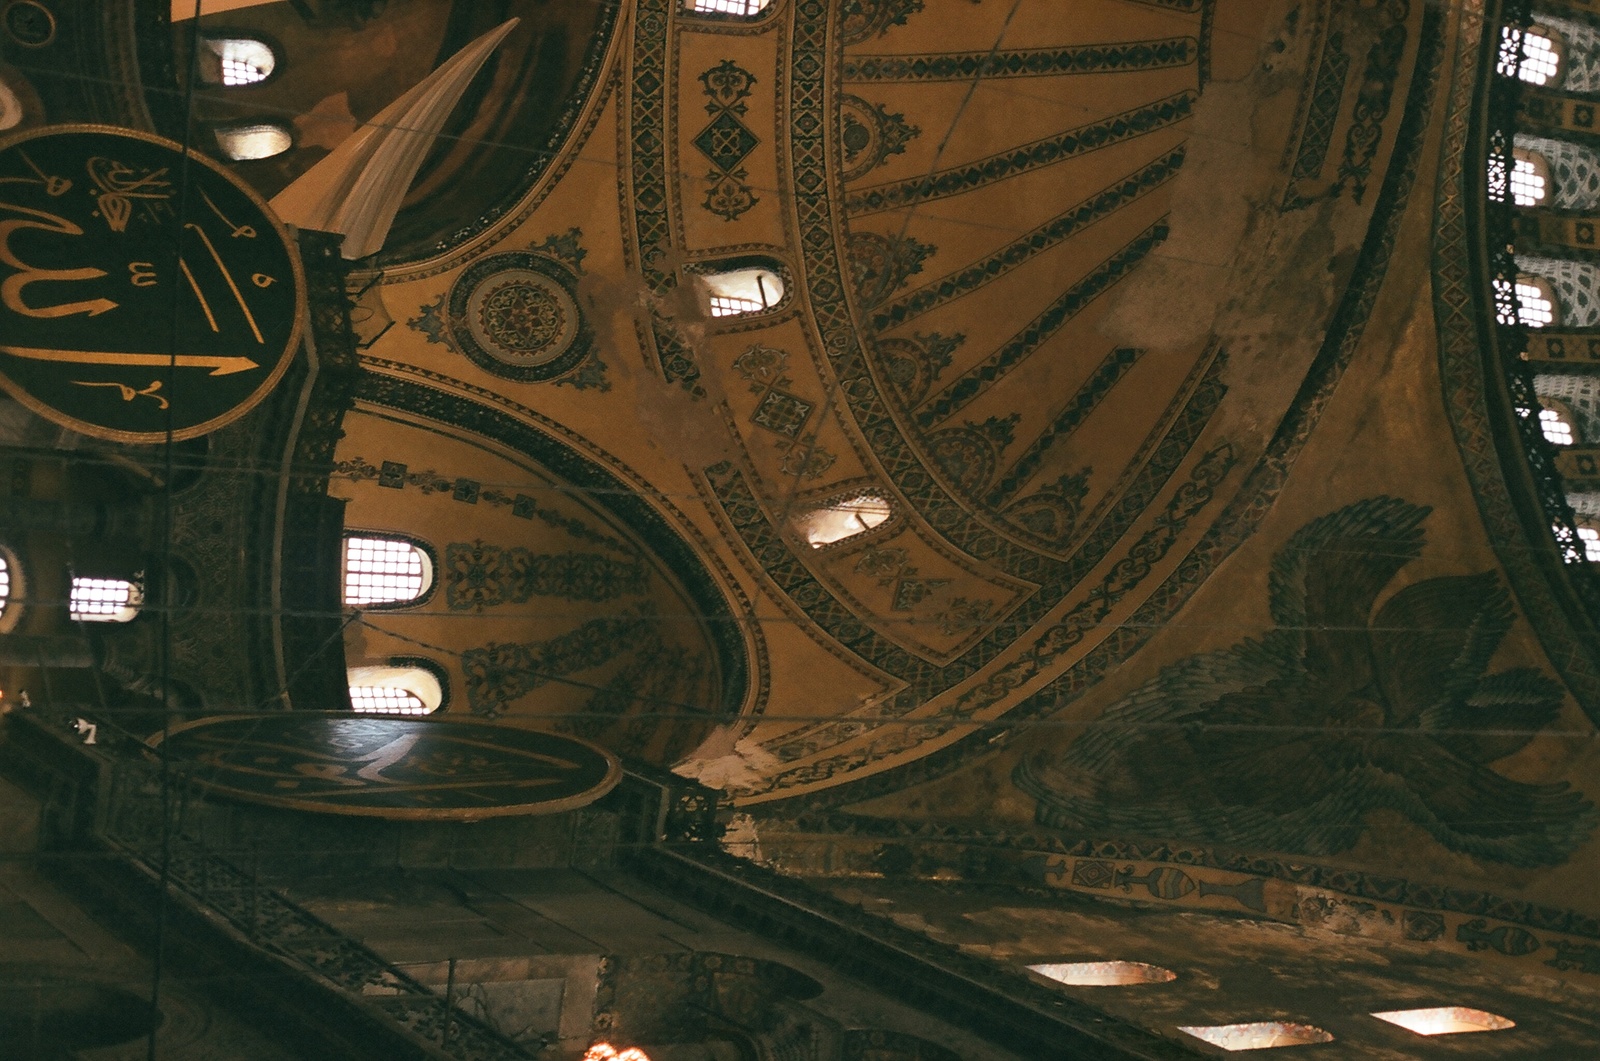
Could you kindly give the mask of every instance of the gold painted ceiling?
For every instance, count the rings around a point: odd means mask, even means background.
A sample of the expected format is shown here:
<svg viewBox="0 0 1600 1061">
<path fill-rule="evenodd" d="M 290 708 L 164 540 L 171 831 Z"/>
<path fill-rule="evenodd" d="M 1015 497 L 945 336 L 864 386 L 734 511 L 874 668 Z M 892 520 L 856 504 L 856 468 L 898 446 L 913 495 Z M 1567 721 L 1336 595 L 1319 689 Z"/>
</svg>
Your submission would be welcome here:
<svg viewBox="0 0 1600 1061">
<path fill-rule="evenodd" d="M 641 485 L 718 582 L 728 613 L 702 617 L 743 635 L 741 704 L 685 767 L 751 801 L 836 789 L 939 754 L 953 764 L 1011 723 L 1044 716 L 1096 684 L 1169 620 L 1249 527 L 1273 490 L 1256 471 L 1315 359 L 1381 193 L 1420 37 L 1421 6 L 1334 9 L 1289 25 L 1273 8 L 1175 3 L 1081 5 L 1067 21 L 1051 3 L 965 5 L 946 13 L 907 3 L 781 4 L 751 27 L 691 18 L 662 1 L 631 12 L 565 151 L 511 216 L 447 255 L 387 270 L 361 303 L 389 327 L 364 350 L 370 375 L 340 459 L 492 485 L 520 480 L 434 446 L 422 461 L 402 433 L 365 428 L 366 418 L 398 411 L 471 431 L 471 419 L 498 416 L 576 437 L 578 450 L 621 480 Z M 563 373 L 517 380 L 484 349 L 485 308 L 497 276 L 566 254 L 572 266 L 588 352 Z M 525 545 L 520 539 L 439 525 L 412 496 L 355 476 L 336 484 L 353 525 L 407 531 L 451 551 L 480 538 L 495 549 Z M 697 272 L 752 255 L 769 259 L 797 293 L 753 318 L 712 317 Z M 384 616 L 383 626 L 467 654 L 510 636 L 491 613 L 435 605 L 419 614 Z M 798 537 L 798 516 L 861 493 L 887 498 L 893 514 L 869 532 L 817 549 Z M 1376 66 L 1333 98 L 1303 96 L 1298 72 L 1329 58 L 1330 39 Z M 542 712 L 571 708 L 564 696 L 512 696 L 470 669 L 454 673 L 475 709 Z M 958 14 L 971 51 L 951 51 L 948 19 Z"/>
<path fill-rule="evenodd" d="M 1480 75 L 1490 58 L 1481 4 L 1385 0 L 776 0 L 748 23 L 696 16 L 672 0 L 633 0 L 607 16 L 586 5 L 499 5 L 493 19 L 429 0 L 391 0 L 380 15 L 320 34 L 302 65 L 283 4 L 208 16 L 208 27 L 281 39 L 291 59 L 271 82 L 201 107 L 202 124 L 251 111 L 292 114 L 296 152 L 236 169 L 270 195 L 434 64 L 436 49 L 519 12 L 528 17 L 425 166 L 392 245 L 350 278 L 361 367 L 328 494 L 345 503 L 345 528 L 408 535 L 433 551 L 439 588 L 417 607 L 364 612 L 342 635 L 348 665 L 422 656 L 446 668 L 451 711 L 542 720 L 724 789 L 745 813 L 749 849 L 794 874 L 986 879 L 1102 897 L 1145 889 L 1154 900 L 1305 924 L 1308 888 L 1353 904 L 1360 929 L 1473 953 L 1516 969 L 1600 972 L 1595 918 L 1593 626 L 1567 596 L 1547 525 L 1516 507 L 1528 473 L 1478 356 L 1489 287 L 1464 265 L 1480 225 Z M 783 297 L 747 316 L 713 313 L 714 275 L 757 265 L 783 285 Z M 820 547 L 804 537 L 811 514 L 864 496 L 888 502 L 882 523 Z M 554 70 L 534 106 L 518 72 Z"/>
</svg>

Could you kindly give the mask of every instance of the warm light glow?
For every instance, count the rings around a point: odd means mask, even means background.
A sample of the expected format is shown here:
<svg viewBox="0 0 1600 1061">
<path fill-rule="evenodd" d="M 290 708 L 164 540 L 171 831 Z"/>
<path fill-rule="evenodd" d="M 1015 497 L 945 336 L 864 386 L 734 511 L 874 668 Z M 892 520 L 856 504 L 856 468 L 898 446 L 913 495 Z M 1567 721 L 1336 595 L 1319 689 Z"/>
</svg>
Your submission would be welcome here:
<svg viewBox="0 0 1600 1061">
<path fill-rule="evenodd" d="M 416 600 L 424 595 L 432 580 L 432 564 L 424 552 L 405 540 L 352 536 L 345 539 L 344 603 L 350 606 L 403 603 Z"/>
<path fill-rule="evenodd" d="M 1375 1012 L 1372 1016 L 1424 1036 L 1505 1030 L 1516 1026 L 1511 1020 L 1480 1010 L 1463 1007 L 1435 1007 L 1409 1010 Z"/>
<path fill-rule="evenodd" d="M 292 135 L 283 125 L 269 122 L 215 129 L 215 133 L 221 152 L 233 161 L 249 161 L 270 158 L 288 151 L 293 145 Z"/>
<path fill-rule="evenodd" d="M 813 548 L 819 548 L 866 532 L 883 524 L 892 514 L 892 507 L 886 499 L 869 494 L 860 496 L 809 512 L 796 520 L 796 528 Z"/>
<path fill-rule="evenodd" d="M 3 616 L 9 600 L 11 585 L 10 567 L 4 558 L 0 558 L 0 616 Z"/>
<path fill-rule="evenodd" d="M 591 1046 L 583 1057 L 583 1061 L 651 1061 L 647 1054 L 637 1048 L 626 1048 L 620 1050 L 608 1043 L 598 1043 Z"/>
<path fill-rule="evenodd" d="M 0 79 L 0 131 L 10 129 L 20 124 L 24 115 L 22 105 L 17 95 L 4 81 Z"/>
<path fill-rule="evenodd" d="M 1128 986 L 1140 984 L 1171 982 L 1177 975 L 1170 970 L 1149 964 L 1123 961 L 1040 964 L 1027 966 L 1031 970 L 1049 978 L 1070 986 L 1096 987 L 1113 986 Z"/>
<path fill-rule="evenodd" d="M 1307 1045 L 1334 1041 L 1334 1037 L 1327 1032 L 1309 1025 L 1280 1022 L 1261 1022 L 1216 1026 L 1185 1026 L 1178 1029 L 1229 1052 Z"/>
</svg>

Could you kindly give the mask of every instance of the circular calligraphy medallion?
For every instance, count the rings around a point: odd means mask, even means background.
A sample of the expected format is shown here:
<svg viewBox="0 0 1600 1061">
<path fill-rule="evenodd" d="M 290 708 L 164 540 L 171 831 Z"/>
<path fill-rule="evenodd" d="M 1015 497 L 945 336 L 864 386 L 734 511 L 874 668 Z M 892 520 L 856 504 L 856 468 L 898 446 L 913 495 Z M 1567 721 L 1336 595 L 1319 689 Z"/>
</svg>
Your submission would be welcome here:
<svg viewBox="0 0 1600 1061">
<path fill-rule="evenodd" d="M 528 251 L 492 255 L 474 264 L 452 285 L 448 310 L 450 330 L 460 349 L 479 366 L 500 376 L 521 381 L 541 381 L 555 378 L 573 369 L 588 354 L 591 342 L 587 321 L 574 294 L 577 277 L 563 263 Z"/>
<path fill-rule="evenodd" d="M 584 806 L 607 794 L 622 776 L 616 758 L 595 745 L 566 736 L 473 719 L 424 719 L 353 714 L 349 712 L 284 712 L 275 714 L 214 716 L 173 728 L 164 741 L 169 760 L 186 764 L 191 777 L 210 792 L 245 801 L 320 813 L 390 818 L 468 821 L 494 817 L 552 813 Z M 149 743 L 163 743 L 159 733 Z"/>
<path fill-rule="evenodd" d="M 244 414 L 271 392 L 297 351 L 306 296 L 300 258 L 291 237 L 262 199 L 219 164 L 170 140 L 130 130 L 99 126 L 57 126 L 34 130 L 0 141 L 0 386 L 34 412 L 79 432 L 116 441 L 146 443 L 203 436 Z"/>
<path fill-rule="evenodd" d="M 0 17 L 8 34 L 18 43 L 31 48 L 42 48 L 52 43 L 56 39 L 57 27 L 55 18 L 50 10 L 36 0 L 12 0 Z"/>
</svg>

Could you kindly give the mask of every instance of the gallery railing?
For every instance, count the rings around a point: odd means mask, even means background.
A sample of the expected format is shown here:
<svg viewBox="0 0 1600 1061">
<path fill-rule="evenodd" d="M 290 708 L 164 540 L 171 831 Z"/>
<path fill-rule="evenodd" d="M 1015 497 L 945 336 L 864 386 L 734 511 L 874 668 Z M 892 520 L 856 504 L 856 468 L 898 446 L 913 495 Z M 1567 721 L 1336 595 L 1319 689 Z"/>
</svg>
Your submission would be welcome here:
<svg viewBox="0 0 1600 1061">
<path fill-rule="evenodd" d="M 219 948 L 270 966 L 269 978 L 314 991 L 319 1008 L 363 1022 L 393 1048 L 386 1054 L 467 1061 L 532 1061 L 548 1043 L 515 1041 L 458 1004 L 449 987 L 428 986 L 299 905 L 271 885 L 285 855 L 277 833 L 266 831 L 265 847 L 256 846 L 249 826 L 231 815 L 220 821 L 218 804 L 182 763 L 159 763 L 142 742 L 88 707 L 67 711 L 37 704 L 8 716 L 2 757 L 6 773 L 27 785 L 40 799 L 40 850 L 81 854 L 98 850 L 144 885 L 130 891 L 114 883 L 120 903 L 148 922 L 160 902 L 166 902 L 168 922 L 181 921 L 217 939 Z M 661 770 L 632 769 L 596 812 L 616 816 L 618 840 L 623 845 L 693 847 L 715 840 L 715 795 L 699 785 Z M 75 724 L 79 717 L 97 724 L 95 745 L 85 744 L 86 728 Z M 63 864 L 83 865 L 81 857 Z"/>
</svg>

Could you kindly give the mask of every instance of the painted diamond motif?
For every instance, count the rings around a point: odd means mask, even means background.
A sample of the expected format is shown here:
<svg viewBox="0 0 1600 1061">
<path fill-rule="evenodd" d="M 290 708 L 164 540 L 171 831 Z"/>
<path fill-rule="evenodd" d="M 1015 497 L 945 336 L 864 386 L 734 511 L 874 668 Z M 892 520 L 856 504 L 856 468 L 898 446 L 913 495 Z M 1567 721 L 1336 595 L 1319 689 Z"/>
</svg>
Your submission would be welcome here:
<svg viewBox="0 0 1600 1061">
<path fill-rule="evenodd" d="M 718 168 L 731 173 L 760 142 L 730 111 L 723 111 L 694 139 L 694 144 Z"/>
<path fill-rule="evenodd" d="M 1075 885 L 1096 888 L 1110 888 L 1114 874 L 1114 867 L 1108 862 L 1080 859 L 1075 862 L 1071 881 Z"/>
<path fill-rule="evenodd" d="M 761 400 L 751 418 L 756 425 L 789 438 L 794 438 L 800 433 L 814 408 L 812 404 L 794 396 L 778 390 L 769 390 Z"/>
</svg>

